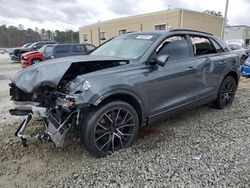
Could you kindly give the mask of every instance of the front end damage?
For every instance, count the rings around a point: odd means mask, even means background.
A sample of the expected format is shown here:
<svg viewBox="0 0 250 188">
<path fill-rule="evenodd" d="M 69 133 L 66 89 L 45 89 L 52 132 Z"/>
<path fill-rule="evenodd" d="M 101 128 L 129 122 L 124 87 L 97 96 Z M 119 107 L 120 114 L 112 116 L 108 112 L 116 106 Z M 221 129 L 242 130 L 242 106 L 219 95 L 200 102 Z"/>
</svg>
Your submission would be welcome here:
<svg viewBox="0 0 250 188">
<path fill-rule="evenodd" d="M 86 56 L 81 59 L 77 58 L 78 62 L 69 62 L 70 58 L 67 58 L 50 63 L 44 63 L 41 65 L 36 65 L 20 72 L 12 79 L 12 83 L 10 85 L 10 93 L 11 99 L 14 103 L 14 108 L 9 111 L 11 115 L 25 116 L 25 118 L 16 131 L 16 136 L 20 137 L 24 147 L 27 146 L 27 139 L 34 138 L 54 142 L 57 147 L 63 147 L 67 133 L 72 126 L 79 127 L 80 121 L 80 114 L 90 105 L 83 100 L 82 93 L 91 93 L 92 91 L 85 92 L 90 87 L 84 76 L 89 73 L 122 65 L 128 64 L 129 62 L 125 60 L 113 59 L 109 60 L 109 59 L 102 60 L 102 58 L 96 59 L 93 57 Z M 25 133 L 31 119 L 35 119 L 42 120 L 45 127 L 45 132 L 32 137 L 26 134 Z M 85 83 L 85 89 L 82 87 Z"/>
<path fill-rule="evenodd" d="M 69 130 L 73 125 L 73 124 L 78 125 L 79 123 L 79 119 L 80 109 L 77 108 L 75 104 L 75 96 L 70 96 L 59 94 L 54 104 L 51 104 L 51 106 L 41 107 L 41 103 L 37 102 L 23 101 L 14 101 L 14 107 L 16 108 L 10 110 L 10 115 L 25 116 L 25 118 L 16 131 L 15 135 L 20 138 L 23 145 L 25 148 L 27 145 L 27 139 L 36 139 L 46 141 L 50 141 L 54 142 L 55 146 L 61 148 L 64 146 L 66 135 Z M 45 128 L 43 133 L 40 133 L 32 137 L 26 133 L 26 129 L 28 128 L 29 124 L 32 119 L 42 121 Z M 50 97 L 55 98 L 55 95 Z"/>
</svg>

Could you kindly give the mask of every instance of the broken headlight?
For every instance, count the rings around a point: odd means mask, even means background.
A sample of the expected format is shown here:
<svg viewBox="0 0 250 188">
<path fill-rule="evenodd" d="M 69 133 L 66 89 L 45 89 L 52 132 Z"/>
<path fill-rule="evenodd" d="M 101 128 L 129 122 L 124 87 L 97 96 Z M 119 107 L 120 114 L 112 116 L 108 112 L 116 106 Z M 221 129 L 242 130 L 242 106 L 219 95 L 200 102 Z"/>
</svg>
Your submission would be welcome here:
<svg viewBox="0 0 250 188">
<path fill-rule="evenodd" d="M 91 88 L 91 84 L 86 80 L 85 80 L 82 85 L 82 91 L 86 91 Z"/>
</svg>

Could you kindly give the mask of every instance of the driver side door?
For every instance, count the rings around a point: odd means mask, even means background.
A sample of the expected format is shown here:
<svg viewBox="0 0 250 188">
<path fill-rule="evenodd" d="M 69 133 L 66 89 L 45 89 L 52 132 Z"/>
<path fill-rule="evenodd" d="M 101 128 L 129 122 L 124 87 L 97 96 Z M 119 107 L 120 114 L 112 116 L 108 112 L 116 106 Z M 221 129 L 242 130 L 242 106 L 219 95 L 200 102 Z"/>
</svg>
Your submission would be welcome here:
<svg viewBox="0 0 250 188">
<path fill-rule="evenodd" d="M 196 75 L 196 67 L 190 56 L 192 50 L 187 36 L 183 35 L 184 36 L 173 36 L 165 40 L 156 50 L 156 56 L 164 55 L 168 55 L 169 59 L 165 65 L 166 66 L 156 66 L 153 71 L 149 74 L 149 94 L 150 118 L 154 118 L 158 116 L 169 112 L 192 102 L 196 95 L 195 91 L 199 88 L 199 79 Z"/>
</svg>

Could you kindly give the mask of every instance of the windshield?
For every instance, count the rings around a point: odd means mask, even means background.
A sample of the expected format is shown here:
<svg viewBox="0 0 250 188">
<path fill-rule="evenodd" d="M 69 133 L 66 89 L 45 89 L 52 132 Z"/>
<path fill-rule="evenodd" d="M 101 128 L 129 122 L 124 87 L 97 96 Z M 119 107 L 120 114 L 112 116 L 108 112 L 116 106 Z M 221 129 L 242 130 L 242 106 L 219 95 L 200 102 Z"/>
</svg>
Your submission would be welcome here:
<svg viewBox="0 0 250 188">
<path fill-rule="evenodd" d="M 43 53 L 44 52 L 46 47 L 47 47 L 47 45 L 43 45 L 42 47 L 37 50 L 38 52 Z"/>
<path fill-rule="evenodd" d="M 106 56 L 117 57 L 131 60 L 134 59 L 140 58 L 146 51 L 154 42 L 160 35 L 158 34 L 131 34 L 127 35 L 122 35 L 115 38 L 109 41 L 98 48 L 89 55 Z"/>
<path fill-rule="evenodd" d="M 33 43 L 26 43 L 28 44 L 24 44 L 21 48 L 25 48 L 31 45 Z"/>
</svg>

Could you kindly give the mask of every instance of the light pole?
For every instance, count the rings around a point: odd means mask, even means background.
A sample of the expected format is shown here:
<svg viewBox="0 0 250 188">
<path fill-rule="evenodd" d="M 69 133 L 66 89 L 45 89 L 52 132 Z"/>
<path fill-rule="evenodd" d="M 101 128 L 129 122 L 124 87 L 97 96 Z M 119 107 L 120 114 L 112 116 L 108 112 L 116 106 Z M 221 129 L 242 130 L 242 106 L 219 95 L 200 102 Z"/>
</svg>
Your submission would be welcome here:
<svg viewBox="0 0 250 188">
<path fill-rule="evenodd" d="M 224 39 L 224 35 L 227 18 L 228 7 L 229 1 L 230 0 L 226 0 L 226 3 L 224 17 L 222 27 L 221 37 L 223 41 Z"/>
</svg>

